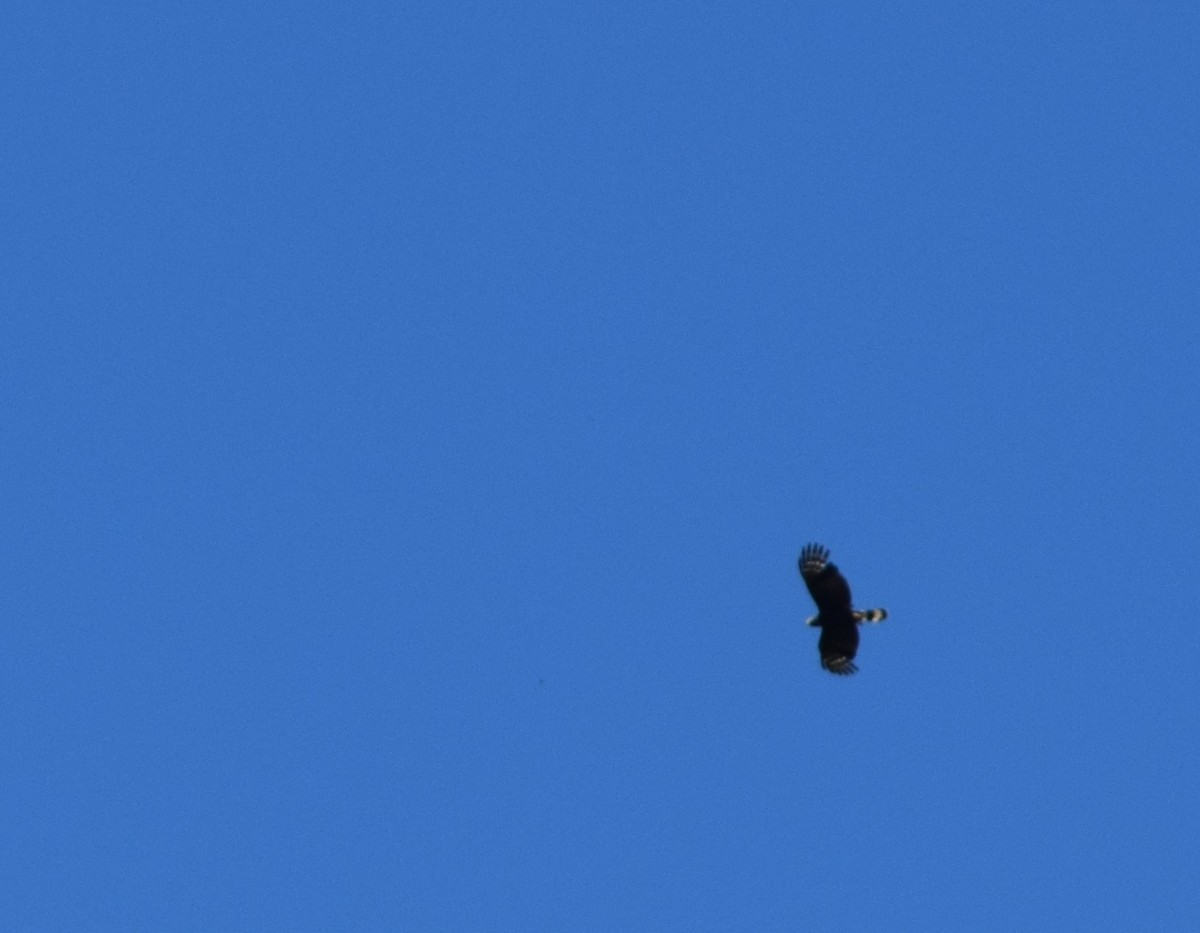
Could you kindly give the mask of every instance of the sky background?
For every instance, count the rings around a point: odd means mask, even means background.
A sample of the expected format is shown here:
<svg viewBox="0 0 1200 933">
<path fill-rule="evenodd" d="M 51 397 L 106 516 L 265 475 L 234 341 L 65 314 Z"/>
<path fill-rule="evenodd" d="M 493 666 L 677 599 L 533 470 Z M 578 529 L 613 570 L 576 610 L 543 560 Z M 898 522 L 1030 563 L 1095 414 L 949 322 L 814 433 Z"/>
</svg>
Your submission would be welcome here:
<svg viewBox="0 0 1200 933">
<path fill-rule="evenodd" d="M 1200 928 L 1200 617 L 1200 117 L 1200 15 L 1195 4 L 725 3 L 9 3 L 0 11 L 0 482 L 0 928 L 25 931 L 796 931 L 1193 931 Z M 888 607 L 888 622 L 865 631 L 856 678 L 822 672 L 796 557 L 808 540 L 826 543 L 862 605 Z"/>
</svg>

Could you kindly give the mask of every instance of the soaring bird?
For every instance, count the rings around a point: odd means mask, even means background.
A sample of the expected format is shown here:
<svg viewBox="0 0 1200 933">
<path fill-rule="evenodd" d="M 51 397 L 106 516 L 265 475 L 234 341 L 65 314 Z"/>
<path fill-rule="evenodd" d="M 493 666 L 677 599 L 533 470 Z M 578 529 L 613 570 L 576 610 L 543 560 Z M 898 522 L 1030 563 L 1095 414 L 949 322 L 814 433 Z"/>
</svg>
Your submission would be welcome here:
<svg viewBox="0 0 1200 933">
<path fill-rule="evenodd" d="M 834 674 L 849 675 L 858 671 L 854 661 L 859 643 L 858 623 L 879 623 L 888 617 L 885 609 L 853 610 L 849 584 L 834 564 L 829 562 L 829 550 L 820 544 L 810 543 L 803 548 L 799 560 L 800 572 L 817 607 L 818 614 L 806 620 L 807 625 L 819 627 L 822 631 L 818 644 L 822 667 Z"/>
</svg>

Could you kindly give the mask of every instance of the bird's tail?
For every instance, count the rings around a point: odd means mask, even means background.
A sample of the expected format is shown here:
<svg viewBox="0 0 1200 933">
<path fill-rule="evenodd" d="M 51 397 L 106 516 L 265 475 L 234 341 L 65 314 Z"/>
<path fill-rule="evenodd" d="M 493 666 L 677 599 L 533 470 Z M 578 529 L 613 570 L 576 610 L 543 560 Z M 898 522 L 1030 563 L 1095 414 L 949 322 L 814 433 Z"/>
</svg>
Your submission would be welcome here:
<svg viewBox="0 0 1200 933">
<path fill-rule="evenodd" d="M 869 610 L 855 611 L 853 614 L 855 621 L 859 622 L 876 623 L 881 622 L 888 617 L 887 609 L 878 608 Z"/>
</svg>

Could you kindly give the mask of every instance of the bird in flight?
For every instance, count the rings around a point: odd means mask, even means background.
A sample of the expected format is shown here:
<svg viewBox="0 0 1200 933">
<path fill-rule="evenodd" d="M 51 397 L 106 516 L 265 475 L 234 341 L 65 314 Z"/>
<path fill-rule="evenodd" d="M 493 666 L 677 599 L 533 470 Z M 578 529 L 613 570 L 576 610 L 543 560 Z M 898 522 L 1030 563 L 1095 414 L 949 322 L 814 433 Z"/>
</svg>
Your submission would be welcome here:
<svg viewBox="0 0 1200 933">
<path fill-rule="evenodd" d="M 819 627 L 821 631 L 818 647 L 823 668 L 837 675 L 849 675 L 858 671 L 854 661 L 859 643 L 858 624 L 863 623 L 877 623 L 887 618 L 886 609 L 853 610 L 849 584 L 834 564 L 829 562 L 829 549 L 811 542 L 803 548 L 799 560 L 800 572 L 817 607 L 818 614 L 806 620 L 807 625 Z"/>
</svg>

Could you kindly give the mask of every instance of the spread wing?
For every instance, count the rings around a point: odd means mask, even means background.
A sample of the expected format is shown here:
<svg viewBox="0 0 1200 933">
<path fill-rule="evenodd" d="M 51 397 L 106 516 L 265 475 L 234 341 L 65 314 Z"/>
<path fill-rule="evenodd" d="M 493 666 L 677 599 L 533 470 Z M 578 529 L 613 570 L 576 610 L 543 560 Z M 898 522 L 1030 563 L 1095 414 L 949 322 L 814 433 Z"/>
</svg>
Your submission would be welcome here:
<svg viewBox="0 0 1200 933">
<path fill-rule="evenodd" d="M 799 561 L 800 572 L 820 613 L 851 612 L 851 591 L 848 583 L 834 564 L 830 563 L 828 549 L 818 544 L 808 544 L 803 548 Z"/>
<path fill-rule="evenodd" d="M 822 628 L 821 638 L 818 645 L 822 667 L 834 674 L 843 675 L 853 674 L 858 670 L 853 660 L 856 654 L 859 640 L 857 626 L 853 623 Z"/>
</svg>

